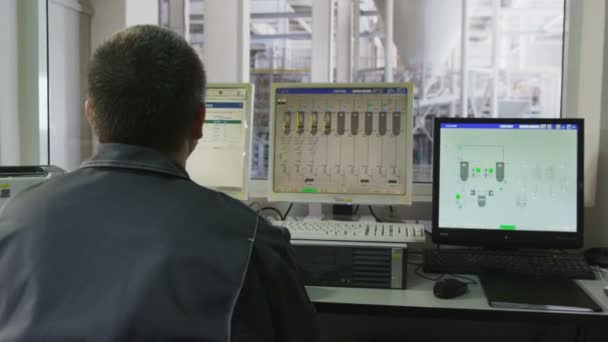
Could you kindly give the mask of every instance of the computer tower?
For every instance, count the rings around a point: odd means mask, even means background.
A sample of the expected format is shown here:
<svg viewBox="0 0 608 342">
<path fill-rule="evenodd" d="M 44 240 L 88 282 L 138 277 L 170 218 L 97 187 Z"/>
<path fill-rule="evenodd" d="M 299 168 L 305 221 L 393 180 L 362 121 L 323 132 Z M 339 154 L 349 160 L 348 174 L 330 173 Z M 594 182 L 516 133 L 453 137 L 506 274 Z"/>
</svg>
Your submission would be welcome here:
<svg viewBox="0 0 608 342">
<path fill-rule="evenodd" d="M 298 264 L 301 270 L 306 285 L 366 288 L 406 289 L 407 255 L 407 244 L 398 243 L 337 242 L 327 241 L 292 240 Z"/>
</svg>

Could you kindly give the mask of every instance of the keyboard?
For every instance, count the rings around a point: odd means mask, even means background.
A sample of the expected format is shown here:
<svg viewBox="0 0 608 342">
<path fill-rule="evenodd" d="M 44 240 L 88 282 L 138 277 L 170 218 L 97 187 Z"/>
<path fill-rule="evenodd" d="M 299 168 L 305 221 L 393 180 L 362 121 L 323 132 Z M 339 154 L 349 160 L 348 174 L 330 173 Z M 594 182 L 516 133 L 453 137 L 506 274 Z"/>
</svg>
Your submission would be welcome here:
<svg viewBox="0 0 608 342">
<path fill-rule="evenodd" d="M 425 242 L 425 233 L 423 224 L 399 223 L 354 222 L 350 221 L 276 221 L 272 224 L 288 229 L 293 240 L 312 240 L 335 241 L 372 242 L 396 242 L 421 243 Z"/>
<path fill-rule="evenodd" d="M 595 279 L 594 273 L 582 255 L 577 255 L 561 253 L 523 252 L 490 251 L 484 250 L 460 249 L 426 249 L 424 255 L 424 272 L 432 273 L 478 274 L 487 271 L 497 271 L 512 274 L 540 277 L 553 277 L 573 279 Z"/>
</svg>

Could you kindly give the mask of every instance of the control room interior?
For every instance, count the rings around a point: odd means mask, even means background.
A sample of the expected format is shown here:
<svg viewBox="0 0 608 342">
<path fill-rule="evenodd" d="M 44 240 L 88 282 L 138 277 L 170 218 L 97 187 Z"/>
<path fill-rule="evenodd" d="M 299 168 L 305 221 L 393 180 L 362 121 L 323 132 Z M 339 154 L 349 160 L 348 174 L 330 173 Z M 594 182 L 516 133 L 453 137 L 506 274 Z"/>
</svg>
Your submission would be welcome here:
<svg viewBox="0 0 608 342">
<path fill-rule="evenodd" d="M 558 245 L 550 251 L 581 255 L 592 248 L 608 249 L 608 2 L 601 0 L 91 0 L 1 0 L 0 9 L 0 166 L 54 165 L 70 173 L 95 153 L 98 143 L 86 121 L 83 104 L 86 97 L 87 67 L 93 52 L 110 34 L 130 26 L 144 24 L 159 25 L 181 34 L 203 60 L 209 85 L 208 103 L 224 102 L 220 88 L 242 96 L 243 130 L 232 131 L 239 146 L 232 154 L 239 156 L 228 173 L 217 163 L 206 164 L 207 155 L 195 153 L 187 166 L 194 181 L 213 188 L 211 181 L 225 182 L 214 187 L 238 199 L 270 221 L 283 226 L 283 221 L 348 220 L 369 223 L 414 224 L 418 240 L 407 241 L 407 283 L 400 289 L 341 288 L 335 285 L 307 284 L 310 298 L 317 307 L 321 328 L 329 341 L 440 341 L 450 338 L 457 340 L 532 341 L 605 341 L 608 334 L 608 271 L 592 265 L 596 280 L 584 280 L 581 286 L 604 312 L 577 318 L 576 323 L 566 314 L 539 314 L 526 319 L 490 311 L 477 278 L 469 284 L 470 274 L 457 279 L 468 284 L 468 293 L 454 299 L 436 299 L 431 292 L 439 279 L 422 271 L 422 249 L 437 247 L 432 229 L 438 226 L 436 202 L 441 192 L 433 188 L 434 152 L 439 128 L 448 128 L 452 119 L 458 124 L 506 124 L 524 128 L 526 120 L 544 127 L 562 123 L 565 131 L 584 121 L 584 136 L 580 133 L 578 156 L 580 190 L 574 176 L 571 193 L 583 206 L 577 210 L 580 244 L 564 252 Z M 380 182 L 358 175 L 356 181 L 364 194 L 350 192 L 341 184 L 305 177 L 297 184 L 281 170 L 285 156 L 296 151 L 279 150 L 283 145 L 301 149 L 305 140 L 298 140 L 299 129 L 321 134 L 333 124 L 355 135 L 368 129 L 364 110 L 374 110 L 372 104 L 346 110 L 347 119 L 324 119 L 312 91 L 313 87 L 357 93 L 356 89 L 403 92 L 404 102 L 389 108 L 385 129 L 393 138 L 395 162 L 404 164 Z M 463 183 L 471 177 L 491 177 L 506 165 L 499 161 L 482 170 L 460 158 Z M 498 187 L 481 196 L 468 187 L 465 194 L 453 190 L 462 209 L 461 196 L 474 196 L 476 209 L 490 206 Z M 306 113 L 290 108 L 290 101 L 312 102 Z M 387 154 L 384 140 L 367 152 L 368 159 L 382 147 L 381 158 Z M 538 149 L 559 151 L 538 139 Z M 526 206 L 531 198 L 516 197 L 518 207 Z M 351 95 L 370 103 L 372 95 Z M 445 126 L 436 125 L 435 118 L 447 118 Z M 514 225 L 501 224 L 500 230 L 516 229 Z M 207 124 L 208 139 L 213 139 L 211 124 Z M 208 104 L 208 112 L 221 109 Z M 352 155 L 359 153 L 354 142 Z M 395 190 L 403 183 L 407 190 Z"/>
</svg>

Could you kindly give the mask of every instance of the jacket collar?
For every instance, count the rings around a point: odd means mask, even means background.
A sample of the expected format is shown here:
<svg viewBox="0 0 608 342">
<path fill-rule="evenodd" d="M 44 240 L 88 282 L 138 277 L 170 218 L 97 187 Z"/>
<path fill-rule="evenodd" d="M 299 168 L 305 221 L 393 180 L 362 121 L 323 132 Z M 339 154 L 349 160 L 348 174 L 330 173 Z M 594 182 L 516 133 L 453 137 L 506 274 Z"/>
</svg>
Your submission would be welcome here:
<svg viewBox="0 0 608 342">
<path fill-rule="evenodd" d="M 100 144 L 97 153 L 89 160 L 81 164 L 81 168 L 93 168 L 100 167 L 115 168 L 134 169 L 166 174 L 187 179 L 190 179 L 187 171 L 180 165 L 165 154 L 159 151 L 139 146 L 133 145 L 109 143 Z"/>
</svg>

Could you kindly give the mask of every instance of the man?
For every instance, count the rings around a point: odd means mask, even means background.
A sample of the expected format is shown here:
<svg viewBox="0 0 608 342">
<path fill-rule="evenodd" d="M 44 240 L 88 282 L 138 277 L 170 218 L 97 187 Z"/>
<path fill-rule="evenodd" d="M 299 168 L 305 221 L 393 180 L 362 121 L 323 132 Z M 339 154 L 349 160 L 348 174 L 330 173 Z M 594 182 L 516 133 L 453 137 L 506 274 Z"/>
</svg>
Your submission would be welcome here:
<svg viewBox="0 0 608 342">
<path fill-rule="evenodd" d="M 95 156 L 75 172 L 56 178 L 18 196 L 6 206 L 0 216 L 0 341 L 315 341 L 319 339 L 314 310 L 298 276 L 287 234 L 273 227 L 238 201 L 192 183 L 185 169 L 186 160 L 202 136 L 205 108 L 202 104 L 206 85 L 204 69 L 194 50 L 176 33 L 154 26 L 135 26 L 114 34 L 94 52 L 88 76 L 88 96 L 85 106 L 86 116 L 101 144 Z"/>
</svg>

